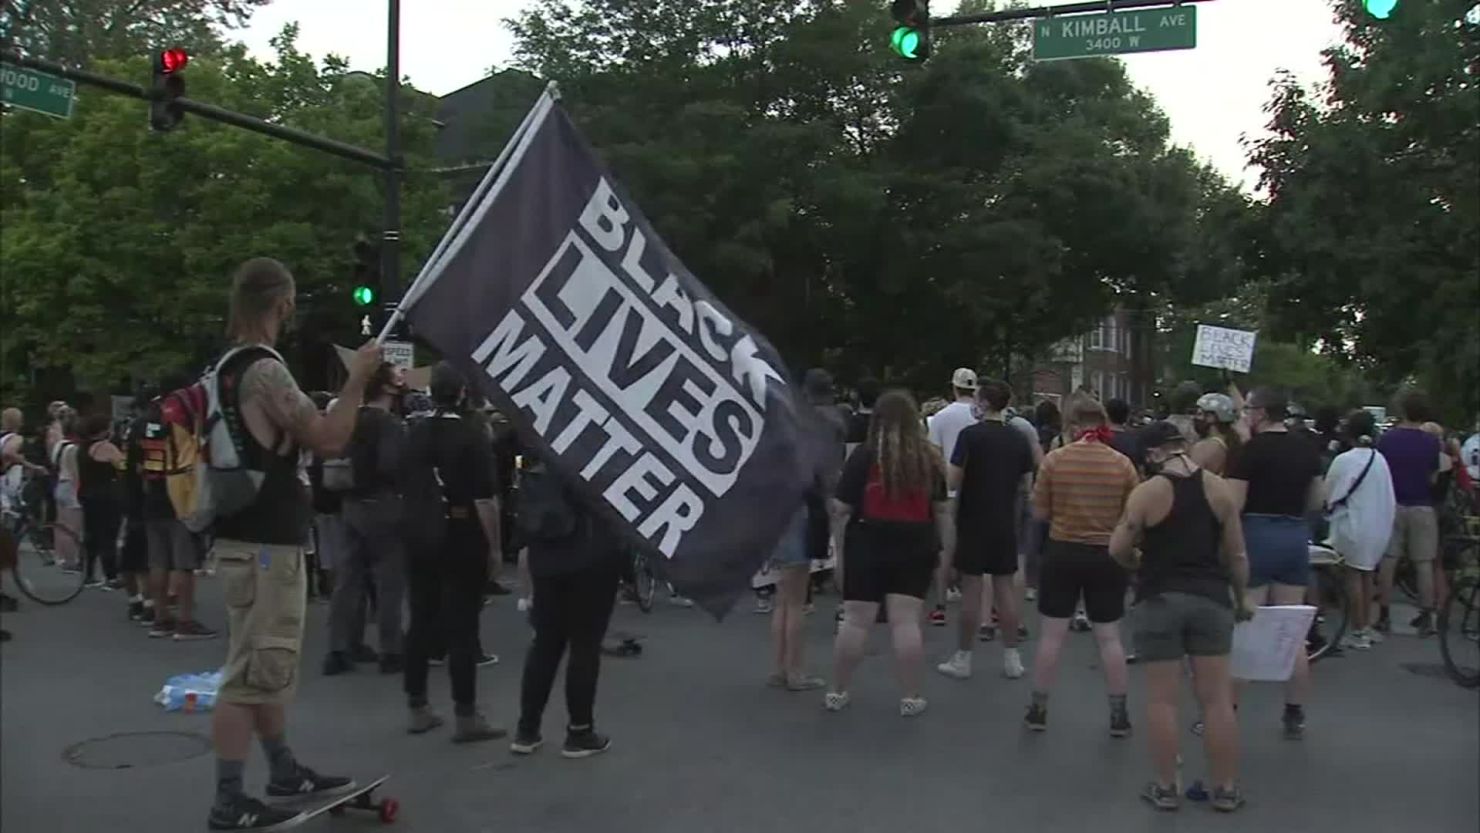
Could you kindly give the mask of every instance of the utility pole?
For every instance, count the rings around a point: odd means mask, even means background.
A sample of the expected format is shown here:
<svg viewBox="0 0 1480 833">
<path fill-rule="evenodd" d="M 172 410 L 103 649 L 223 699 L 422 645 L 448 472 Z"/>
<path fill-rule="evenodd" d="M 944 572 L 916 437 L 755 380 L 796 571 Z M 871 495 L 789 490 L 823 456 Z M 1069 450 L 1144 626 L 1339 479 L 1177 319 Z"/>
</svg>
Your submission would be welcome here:
<svg viewBox="0 0 1480 833">
<path fill-rule="evenodd" d="M 400 262 L 401 222 L 401 188 L 404 163 L 400 143 L 399 116 L 399 34 L 400 0 L 388 0 L 388 9 L 385 124 L 386 140 L 385 156 L 391 163 L 384 168 L 385 183 L 384 212 L 381 250 L 383 299 L 387 310 L 393 309 L 401 295 Z"/>
</svg>

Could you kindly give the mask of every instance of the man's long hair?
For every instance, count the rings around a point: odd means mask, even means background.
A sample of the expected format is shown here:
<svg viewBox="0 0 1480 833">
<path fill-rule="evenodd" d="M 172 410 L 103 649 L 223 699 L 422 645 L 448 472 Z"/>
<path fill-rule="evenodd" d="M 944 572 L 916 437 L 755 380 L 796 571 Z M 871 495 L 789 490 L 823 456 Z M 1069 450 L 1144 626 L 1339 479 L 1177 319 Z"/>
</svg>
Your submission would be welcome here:
<svg viewBox="0 0 1480 833">
<path fill-rule="evenodd" d="M 879 467 L 885 494 L 891 498 L 921 491 L 929 492 L 934 483 L 943 475 L 943 462 L 939 451 L 930 442 L 924 430 L 919 411 L 912 397 L 904 391 L 892 390 L 880 396 L 876 403 L 870 428 L 869 441 Z"/>
</svg>

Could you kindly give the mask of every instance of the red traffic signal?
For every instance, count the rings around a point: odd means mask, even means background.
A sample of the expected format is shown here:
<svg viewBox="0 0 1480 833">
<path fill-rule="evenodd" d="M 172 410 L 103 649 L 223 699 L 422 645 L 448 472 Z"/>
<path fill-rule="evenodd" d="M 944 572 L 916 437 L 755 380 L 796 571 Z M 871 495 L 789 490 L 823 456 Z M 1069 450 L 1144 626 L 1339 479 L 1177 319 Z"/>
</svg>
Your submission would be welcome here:
<svg viewBox="0 0 1480 833">
<path fill-rule="evenodd" d="M 170 48 L 158 53 L 158 65 L 159 71 L 168 74 L 176 72 L 184 68 L 189 60 L 189 54 L 182 48 Z"/>
</svg>

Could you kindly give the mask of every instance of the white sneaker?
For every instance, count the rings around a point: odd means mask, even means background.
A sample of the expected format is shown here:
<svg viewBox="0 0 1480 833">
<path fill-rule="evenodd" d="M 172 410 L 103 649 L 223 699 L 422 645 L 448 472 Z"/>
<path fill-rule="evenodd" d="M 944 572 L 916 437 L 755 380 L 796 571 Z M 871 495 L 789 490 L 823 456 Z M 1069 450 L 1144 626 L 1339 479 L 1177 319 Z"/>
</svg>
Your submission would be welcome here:
<svg viewBox="0 0 1480 833">
<path fill-rule="evenodd" d="M 960 590 L 956 588 L 952 588 L 948 587 L 945 594 L 945 599 L 947 603 L 956 603 L 961 600 L 962 594 Z"/>
<path fill-rule="evenodd" d="M 1361 650 L 1370 650 L 1373 646 L 1373 640 L 1363 631 L 1355 631 L 1342 638 L 1341 645 L 1342 649 Z"/>
<path fill-rule="evenodd" d="M 1025 670 L 1019 650 L 1015 648 L 1007 648 L 1004 652 L 1003 674 L 1009 679 L 1019 679 L 1024 676 Z"/>
<path fill-rule="evenodd" d="M 1369 628 L 1363 632 L 1367 638 L 1371 646 L 1381 644 L 1385 641 L 1385 637 L 1382 632 Z"/>
<path fill-rule="evenodd" d="M 522 613 L 528 611 L 531 606 L 531 600 L 525 597 L 521 597 L 517 600 L 516 605 L 517 611 Z"/>
<path fill-rule="evenodd" d="M 936 670 L 945 675 L 960 680 L 970 679 L 972 672 L 972 655 L 967 652 L 958 650 L 953 655 L 951 659 L 938 665 Z"/>
<path fill-rule="evenodd" d="M 1036 602 L 1038 597 L 1038 593 L 1036 589 L 1032 588 L 1026 588 L 1024 595 L 1025 601 L 1032 602 Z"/>
</svg>

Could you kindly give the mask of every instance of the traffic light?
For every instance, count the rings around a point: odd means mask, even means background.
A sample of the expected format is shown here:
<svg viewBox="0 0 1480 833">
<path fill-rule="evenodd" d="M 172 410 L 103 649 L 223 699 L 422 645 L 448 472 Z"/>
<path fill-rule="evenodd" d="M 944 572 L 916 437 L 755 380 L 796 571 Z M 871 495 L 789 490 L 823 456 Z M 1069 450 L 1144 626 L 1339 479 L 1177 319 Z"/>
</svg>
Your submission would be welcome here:
<svg viewBox="0 0 1480 833">
<path fill-rule="evenodd" d="M 357 307 L 370 307 L 374 305 L 380 293 L 380 253 L 377 247 L 361 236 L 353 245 L 352 249 L 355 261 L 351 297 Z"/>
<path fill-rule="evenodd" d="M 1392 14 L 1398 5 L 1399 0 L 1363 0 L 1363 4 L 1366 11 L 1376 18 L 1384 20 L 1388 19 Z"/>
<path fill-rule="evenodd" d="M 913 62 L 922 61 L 929 57 L 931 51 L 929 26 L 930 18 L 927 0 L 892 0 L 891 5 L 892 16 L 898 25 L 892 31 L 890 41 L 891 49 L 903 59 Z"/>
<path fill-rule="evenodd" d="M 189 61 L 189 54 L 181 48 L 171 48 L 159 52 L 154 58 L 150 99 L 150 126 L 155 131 L 170 131 L 183 120 L 184 111 L 177 100 L 185 95 L 186 86 L 182 71 Z"/>
</svg>

